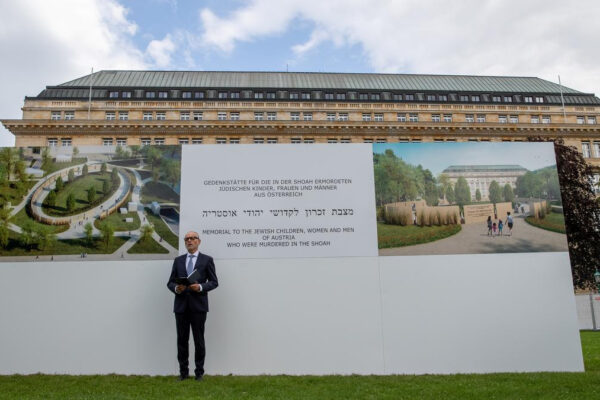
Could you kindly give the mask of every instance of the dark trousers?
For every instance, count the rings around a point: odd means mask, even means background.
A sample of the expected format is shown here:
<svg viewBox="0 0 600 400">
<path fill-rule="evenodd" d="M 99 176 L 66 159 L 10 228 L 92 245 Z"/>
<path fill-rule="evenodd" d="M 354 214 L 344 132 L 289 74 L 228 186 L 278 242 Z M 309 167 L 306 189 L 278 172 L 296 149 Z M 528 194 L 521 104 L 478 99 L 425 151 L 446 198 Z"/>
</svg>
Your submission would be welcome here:
<svg viewBox="0 0 600 400">
<path fill-rule="evenodd" d="M 189 310 L 183 313 L 175 313 L 177 332 L 177 356 L 181 375 L 188 375 L 189 371 L 188 365 L 189 353 L 189 335 L 191 326 L 195 347 L 195 376 L 204 375 L 205 346 L 204 337 L 204 330 L 206 318 L 206 312 L 192 313 Z"/>
</svg>

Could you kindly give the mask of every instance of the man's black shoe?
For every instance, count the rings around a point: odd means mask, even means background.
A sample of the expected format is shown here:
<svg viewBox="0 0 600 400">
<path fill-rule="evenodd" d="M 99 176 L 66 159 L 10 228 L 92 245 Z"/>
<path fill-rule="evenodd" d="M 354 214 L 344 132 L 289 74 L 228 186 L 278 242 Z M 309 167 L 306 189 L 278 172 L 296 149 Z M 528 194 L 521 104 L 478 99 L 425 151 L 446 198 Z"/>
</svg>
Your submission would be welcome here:
<svg viewBox="0 0 600 400">
<path fill-rule="evenodd" d="M 196 381 L 202 381 L 203 379 L 203 375 L 196 375 L 195 378 Z"/>
<path fill-rule="evenodd" d="M 179 381 L 183 381 L 189 378 L 189 375 L 187 374 L 181 374 L 183 375 L 179 375 L 178 380 Z"/>
</svg>

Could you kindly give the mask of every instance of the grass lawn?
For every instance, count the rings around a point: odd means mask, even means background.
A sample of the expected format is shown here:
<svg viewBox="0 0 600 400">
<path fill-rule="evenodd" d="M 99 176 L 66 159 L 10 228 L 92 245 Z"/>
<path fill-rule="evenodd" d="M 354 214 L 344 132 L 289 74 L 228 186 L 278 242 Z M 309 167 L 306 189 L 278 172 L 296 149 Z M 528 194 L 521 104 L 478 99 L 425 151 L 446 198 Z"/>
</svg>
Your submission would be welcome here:
<svg viewBox="0 0 600 400">
<path fill-rule="evenodd" d="M 85 176 L 78 176 L 71 182 L 67 182 L 62 189 L 57 194 L 55 207 L 49 207 L 45 201 L 43 205 L 45 211 L 48 215 L 61 216 L 78 214 L 103 202 L 115 192 L 119 185 L 112 185 L 110 180 L 112 175 L 108 173 L 91 173 Z M 75 210 L 71 212 L 67 212 L 66 203 L 67 198 L 72 192 L 75 197 Z M 97 198 L 93 204 L 88 203 L 87 191 L 92 185 L 96 188 Z M 104 180 L 109 180 L 109 188 L 108 193 L 103 193 L 102 190 Z"/>
<path fill-rule="evenodd" d="M 57 240 L 53 248 L 44 251 L 36 249 L 29 250 L 22 248 L 21 244 L 18 240 L 18 233 L 10 232 L 9 243 L 6 248 L 0 248 L 0 256 L 25 256 L 48 255 L 59 255 L 80 254 L 84 252 L 91 254 L 111 254 L 124 244 L 130 238 L 126 237 L 114 237 L 112 242 L 107 251 L 97 238 L 93 242 L 89 247 L 84 239 L 79 239 Z M 2 399 L 2 395 L 0 392 L 0 399 Z"/>
<path fill-rule="evenodd" d="M 146 204 L 151 202 L 156 201 L 160 203 L 179 203 L 181 197 L 176 193 L 167 185 L 163 183 L 157 182 L 147 182 L 142 188 L 141 198 L 141 202 Z"/>
<path fill-rule="evenodd" d="M 530 216 L 525 219 L 527 223 L 534 226 L 551 231 L 566 234 L 566 231 L 564 219 L 564 214 L 552 212 L 547 214 L 544 219 L 537 219 L 531 216 Z"/>
<path fill-rule="evenodd" d="M 52 229 L 55 234 L 68 230 L 69 226 L 67 225 L 48 225 L 40 223 L 28 215 L 27 210 L 26 212 L 27 207 L 25 207 L 15 215 L 12 220 L 13 223 L 18 226 L 23 227 L 27 221 L 31 221 L 34 226 L 41 226 Z"/>
<path fill-rule="evenodd" d="M 106 218 L 102 220 L 96 219 L 94 222 L 94 226 L 99 229 L 100 223 L 106 221 L 110 223 L 113 227 L 116 232 L 136 230 L 140 227 L 140 220 L 137 212 L 130 212 L 126 214 L 122 214 L 117 211 Z M 133 222 L 129 223 L 125 222 L 125 218 L 133 218 Z"/>
<path fill-rule="evenodd" d="M 128 251 L 129 254 L 167 254 L 169 251 L 163 247 L 153 239 L 151 238 L 145 241 L 138 240 Z"/>
<path fill-rule="evenodd" d="M 454 235 L 461 230 L 461 225 L 427 226 L 422 227 L 412 225 L 408 226 L 390 225 L 382 223 L 377 223 L 378 239 L 378 243 L 379 249 L 386 248 L 390 248 L 408 246 L 436 241 Z"/>
<path fill-rule="evenodd" d="M 76 166 L 82 164 L 88 160 L 84 157 L 82 158 L 73 158 L 71 162 L 62 162 L 58 163 L 54 161 L 51 161 L 42 167 L 46 176 L 56 171 L 73 166 Z"/>
<path fill-rule="evenodd" d="M 142 179 L 143 180 L 147 179 L 152 177 L 152 172 L 148 170 L 137 170 L 137 171 Z"/>
<path fill-rule="evenodd" d="M 172 232 L 166 224 L 160 217 L 156 216 L 147 208 L 145 210 L 148 221 L 153 224 L 156 233 L 170 244 L 177 249 L 179 245 L 179 237 Z"/>
<path fill-rule="evenodd" d="M 213 399 L 217 400 L 240 399 L 323 399 L 330 400 L 365 399 L 380 400 L 416 399 L 473 400 L 502 399 L 554 399 L 577 400 L 598 398 L 598 385 L 600 381 L 600 332 L 582 332 L 581 336 L 586 372 L 582 373 L 519 373 L 403 376 L 286 376 L 208 376 L 200 383 L 190 380 L 178 383 L 173 376 L 162 377 L 106 375 L 98 376 L 24 375 L 0 376 L 1 399 L 81 399 L 96 400 L 129 399 Z"/>
</svg>

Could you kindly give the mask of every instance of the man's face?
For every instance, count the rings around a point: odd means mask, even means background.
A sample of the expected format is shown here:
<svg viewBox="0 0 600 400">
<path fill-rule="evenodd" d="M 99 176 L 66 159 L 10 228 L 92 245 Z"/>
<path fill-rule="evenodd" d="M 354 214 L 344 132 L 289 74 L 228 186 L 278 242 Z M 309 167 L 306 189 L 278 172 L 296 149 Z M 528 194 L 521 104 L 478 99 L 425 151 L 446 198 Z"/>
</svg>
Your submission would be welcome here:
<svg viewBox="0 0 600 400">
<path fill-rule="evenodd" d="M 185 246 L 189 253 L 193 253 L 197 250 L 199 246 L 201 241 L 197 232 L 191 231 L 184 236 Z"/>
</svg>

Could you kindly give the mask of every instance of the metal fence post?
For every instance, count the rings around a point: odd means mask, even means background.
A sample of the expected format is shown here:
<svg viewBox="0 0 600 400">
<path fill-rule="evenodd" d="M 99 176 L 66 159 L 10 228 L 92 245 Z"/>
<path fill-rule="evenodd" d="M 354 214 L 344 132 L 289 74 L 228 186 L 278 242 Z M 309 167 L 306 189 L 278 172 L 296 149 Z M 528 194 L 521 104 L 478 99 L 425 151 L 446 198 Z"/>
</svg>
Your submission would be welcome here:
<svg viewBox="0 0 600 400">
<path fill-rule="evenodd" d="M 590 303 L 591 314 L 592 320 L 593 330 L 597 330 L 597 328 L 595 316 L 594 303 L 593 295 L 590 291 L 589 295 Z"/>
</svg>

